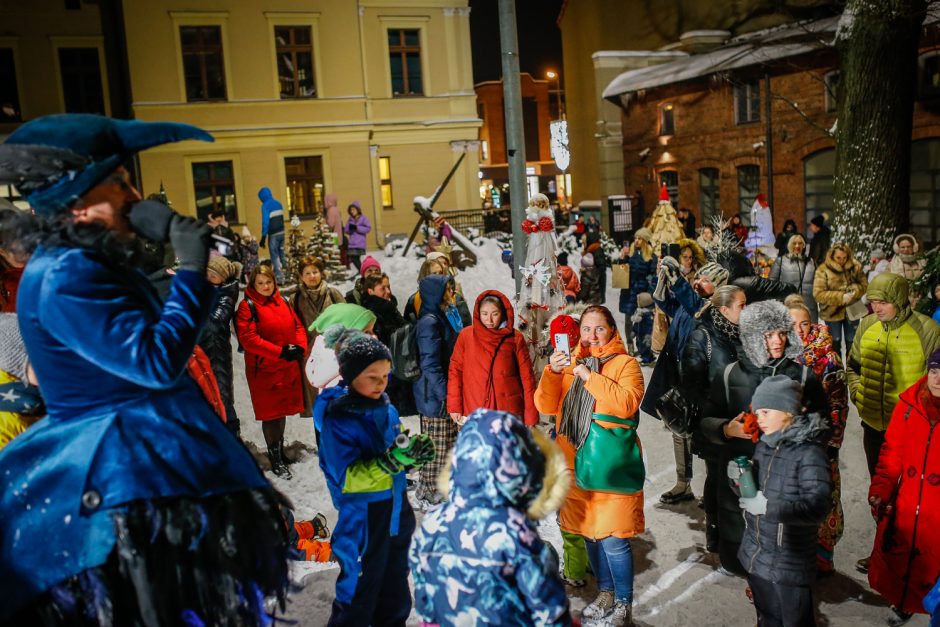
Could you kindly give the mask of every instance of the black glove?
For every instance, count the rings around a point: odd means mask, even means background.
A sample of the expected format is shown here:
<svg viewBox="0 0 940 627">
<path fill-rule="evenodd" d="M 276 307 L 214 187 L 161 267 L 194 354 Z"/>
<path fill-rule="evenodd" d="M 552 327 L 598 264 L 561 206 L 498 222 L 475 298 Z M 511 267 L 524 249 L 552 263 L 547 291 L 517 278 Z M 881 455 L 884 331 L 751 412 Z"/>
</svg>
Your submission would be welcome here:
<svg viewBox="0 0 940 627">
<path fill-rule="evenodd" d="M 283 347 L 279 358 L 286 361 L 299 361 L 303 359 L 304 353 L 304 348 L 293 344 L 288 344 Z"/>
<path fill-rule="evenodd" d="M 395 441 L 376 461 L 380 468 L 390 476 L 412 468 L 418 468 L 434 460 L 436 453 L 434 444 L 425 433 L 409 438 L 407 446 L 400 446 Z"/>
<path fill-rule="evenodd" d="M 171 219 L 169 231 L 169 239 L 179 261 L 179 269 L 192 270 L 204 274 L 206 270 L 209 254 L 209 248 L 211 236 L 211 230 L 208 225 L 193 218 L 175 214 Z"/>
<path fill-rule="evenodd" d="M 263 235 L 260 240 L 259 243 L 259 247 L 263 248 L 266 247 L 266 235 Z"/>
<path fill-rule="evenodd" d="M 348 224 L 348 232 L 353 233 L 357 232 L 357 228 L 356 224 L 352 223 Z"/>
</svg>

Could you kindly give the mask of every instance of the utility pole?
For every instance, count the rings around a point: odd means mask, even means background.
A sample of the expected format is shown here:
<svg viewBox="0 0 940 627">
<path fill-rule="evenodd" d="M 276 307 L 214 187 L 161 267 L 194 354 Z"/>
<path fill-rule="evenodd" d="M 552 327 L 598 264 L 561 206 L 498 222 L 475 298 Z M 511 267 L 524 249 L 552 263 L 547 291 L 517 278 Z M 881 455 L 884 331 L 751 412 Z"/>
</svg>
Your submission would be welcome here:
<svg viewBox="0 0 940 627">
<path fill-rule="evenodd" d="M 515 0 L 499 0 L 499 17 L 501 56 L 502 61 L 504 114 L 506 130 L 506 146 L 509 178 L 513 240 L 513 254 L 516 297 L 521 291 L 521 274 L 517 267 L 524 262 L 526 255 L 526 237 L 521 227 L 528 202 L 525 174 L 526 161 L 524 131 L 522 111 Z"/>
<path fill-rule="evenodd" d="M 774 201 L 773 162 L 773 135 L 772 108 L 772 97 L 769 72 L 765 74 L 765 95 L 766 135 L 765 139 L 766 149 L 767 173 L 767 199 L 769 204 L 772 220 L 775 206 Z"/>
</svg>

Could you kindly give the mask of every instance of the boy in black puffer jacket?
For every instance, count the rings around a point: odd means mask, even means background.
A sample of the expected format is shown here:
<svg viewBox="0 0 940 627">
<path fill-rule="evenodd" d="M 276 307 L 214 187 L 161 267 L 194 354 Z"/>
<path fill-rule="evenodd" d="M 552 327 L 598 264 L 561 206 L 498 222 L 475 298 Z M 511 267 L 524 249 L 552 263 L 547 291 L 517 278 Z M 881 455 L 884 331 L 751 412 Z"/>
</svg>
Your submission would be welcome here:
<svg viewBox="0 0 940 627">
<path fill-rule="evenodd" d="M 745 514 L 746 528 L 738 556 L 747 571 L 759 625 L 778 625 L 786 627 L 815 626 L 810 585 L 815 580 L 817 532 L 830 507 L 830 477 L 828 460 L 822 443 L 828 427 L 818 413 L 802 415 L 803 387 L 786 375 L 775 375 L 764 380 L 754 392 L 752 403 L 762 435 L 755 449 L 752 472 L 759 491 L 755 497 L 739 499 Z"/>
</svg>

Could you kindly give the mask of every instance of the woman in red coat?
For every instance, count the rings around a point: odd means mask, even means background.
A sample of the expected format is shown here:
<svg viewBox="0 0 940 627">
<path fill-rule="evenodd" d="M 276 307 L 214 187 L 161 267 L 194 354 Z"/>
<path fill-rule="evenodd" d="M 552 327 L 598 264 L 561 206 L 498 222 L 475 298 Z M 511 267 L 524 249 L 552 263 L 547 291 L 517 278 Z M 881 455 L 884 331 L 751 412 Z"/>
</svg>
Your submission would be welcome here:
<svg viewBox="0 0 940 627">
<path fill-rule="evenodd" d="M 870 585 L 891 603 L 892 615 L 888 624 L 902 624 L 913 613 L 927 613 L 921 602 L 940 577 L 940 488 L 940 353 L 939 348 L 928 359 L 928 374 L 902 393 L 890 420 L 869 493 L 869 502 L 878 526 L 869 572 Z"/>
<path fill-rule="evenodd" d="M 247 380 L 256 419 L 263 422 L 262 428 L 273 472 L 290 480 L 291 474 L 284 462 L 282 453 L 286 416 L 304 412 L 304 404 L 300 362 L 302 362 L 306 348 L 306 333 L 299 319 L 278 291 L 273 270 L 269 265 L 259 265 L 251 272 L 244 299 L 240 302 L 236 314 L 236 330 L 239 341 L 244 350 Z"/>
<path fill-rule="evenodd" d="M 514 329 L 514 312 L 509 299 L 499 291 L 487 290 L 476 299 L 472 326 L 462 330 L 456 341 L 449 369 L 447 397 L 447 411 L 458 424 L 475 409 L 481 408 L 502 410 L 520 416 L 528 426 L 537 424 L 539 417 L 534 405 L 535 380 L 527 346 L 521 333 Z"/>
</svg>

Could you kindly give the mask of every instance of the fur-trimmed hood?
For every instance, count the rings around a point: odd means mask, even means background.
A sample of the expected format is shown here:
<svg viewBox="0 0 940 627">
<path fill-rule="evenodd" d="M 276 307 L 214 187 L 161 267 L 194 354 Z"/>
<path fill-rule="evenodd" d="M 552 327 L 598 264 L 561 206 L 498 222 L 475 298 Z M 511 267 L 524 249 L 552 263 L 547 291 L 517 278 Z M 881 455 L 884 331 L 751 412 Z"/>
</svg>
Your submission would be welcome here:
<svg viewBox="0 0 940 627">
<path fill-rule="evenodd" d="M 695 239 L 684 238 L 678 240 L 676 243 L 680 246 L 680 250 L 685 247 L 689 247 L 693 254 L 693 264 L 696 269 L 700 268 L 706 264 L 708 260 L 707 260 L 703 249 Z"/>
<path fill-rule="evenodd" d="M 506 412 L 478 409 L 471 414 L 461 430 L 450 459 L 438 479 L 438 491 L 448 495 L 448 500 L 461 509 L 474 506 L 493 507 L 509 506 L 524 511 L 529 518 L 536 520 L 544 518 L 559 508 L 570 488 L 570 478 L 561 449 L 549 438 L 537 429 L 528 429 L 520 419 Z"/>
<path fill-rule="evenodd" d="M 769 331 L 784 330 L 788 332 L 788 340 L 784 355 L 793 360 L 799 357 L 803 349 L 802 343 L 794 328 L 792 319 L 786 306 L 778 301 L 767 300 L 747 305 L 742 312 L 739 323 L 741 341 L 746 354 L 755 365 L 762 367 L 769 365 L 770 358 L 763 335 Z"/>
<path fill-rule="evenodd" d="M 812 414 L 794 416 L 791 426 L 774 433 L 761 435 L 761 440 L 769 446 L 774 447 L 787 442 L 797 444 L 805 442 L 821 442 L 824 435 L 828 430 L 829 426 L 819 413 L 810 413 Z"/>
</svg>

